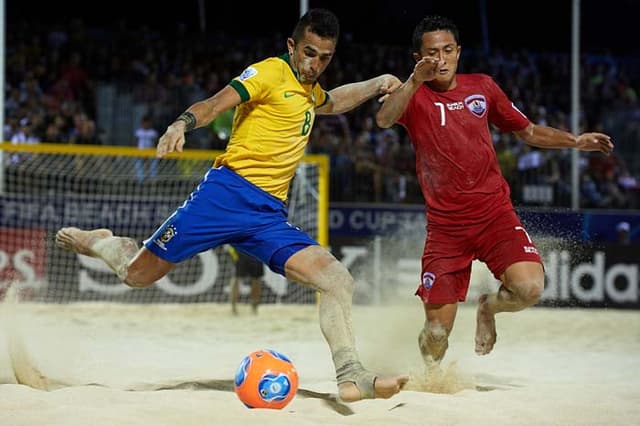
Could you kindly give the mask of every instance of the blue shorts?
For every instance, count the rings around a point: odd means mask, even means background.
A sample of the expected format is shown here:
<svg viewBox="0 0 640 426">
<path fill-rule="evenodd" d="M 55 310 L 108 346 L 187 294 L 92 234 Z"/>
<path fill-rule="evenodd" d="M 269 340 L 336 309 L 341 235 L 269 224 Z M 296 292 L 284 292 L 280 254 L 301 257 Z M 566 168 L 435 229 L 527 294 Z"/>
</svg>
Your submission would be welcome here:
<svg viewBox="0 0 640 426">
<path fill-rule="evenodd" d="M 154 233 L 150 238 L 144 241 L 144 246 L 160 258 L 173 263 L 178 263 L 206 250 L 225 244 L 231 244 L 237 249 L 258 259 L 269 266 L 275 272 L 285 276 L 284 266 L 289 257 L 298 251 L 311 245 L 319 245 L 316 241 L 300 229 L 288 223 L 286 206 L 281 200 L 266 192 L 226 167 L 211 168 L 187 199 Z"/>
</svg>

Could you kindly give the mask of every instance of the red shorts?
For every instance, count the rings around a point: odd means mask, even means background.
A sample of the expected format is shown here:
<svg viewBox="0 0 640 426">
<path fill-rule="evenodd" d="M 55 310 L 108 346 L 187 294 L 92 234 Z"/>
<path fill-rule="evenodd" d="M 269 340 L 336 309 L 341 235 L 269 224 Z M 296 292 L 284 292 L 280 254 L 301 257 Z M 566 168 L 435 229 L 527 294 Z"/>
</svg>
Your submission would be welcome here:
<svg viewBox="0 0 640 426">
<path fill-rule="evenodd" d="M 487 223 L 459 226 L 449 226 L 427 225 L 427 238 L 422 259 L 422 281 L 415 294 L 425 303 L 443 304 L 461 302 L 465 301 L 469 286 L 472 261 L 477 259 L 485 263 L 498 281 L 507 268 L 514 263 L 525 261 L 542 263 L 536 247 L 513 210 L 506 210 Z"/>
</svg>

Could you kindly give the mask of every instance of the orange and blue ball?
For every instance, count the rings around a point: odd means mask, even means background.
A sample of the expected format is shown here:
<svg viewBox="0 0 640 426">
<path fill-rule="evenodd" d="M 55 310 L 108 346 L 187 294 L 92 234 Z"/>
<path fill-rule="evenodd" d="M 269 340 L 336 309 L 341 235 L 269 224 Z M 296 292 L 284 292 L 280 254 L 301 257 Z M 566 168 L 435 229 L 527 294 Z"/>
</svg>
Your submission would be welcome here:
<svg viewBox="0 0 640 426">
<path fill-rule="evenodd" d="M 297 371 L 290 359 L 281 353 L 274 350 L 257 350 L 246 356 L 239 365 L 235 375 L 234 388 L 239 399 L 249 408 L 281 409 L 288 405 L 294 397 L 298 389 L 299 380 Z"/>
</svg>

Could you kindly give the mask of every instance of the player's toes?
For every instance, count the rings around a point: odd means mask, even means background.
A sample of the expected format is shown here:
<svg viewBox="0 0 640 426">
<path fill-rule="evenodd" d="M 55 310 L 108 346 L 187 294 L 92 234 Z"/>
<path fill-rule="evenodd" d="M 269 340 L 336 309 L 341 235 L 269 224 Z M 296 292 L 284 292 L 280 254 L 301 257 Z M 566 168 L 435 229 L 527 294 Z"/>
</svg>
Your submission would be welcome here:
<svg viewBox="0 0 640 426">
<path fill-rule="evenodd" d="M 495 340 L 486 340 L 482 339 L 484 340 L 476 340 L 476 344 L 475 351 L 477 355 L 485 355 L 490 353 L 494 346 L 495 342 Z"/>
<path fill-rule="evenodd" d="M 377 377 L 375 383 L 375 394 L 376 398 L 381 398 L 386 399 L 391 397 L 399 392 L 405 386 L 409 379 L 409 376 L 403 375 L 402 376 L 386 377 Z"/>
<path fill-rule="evenodd" d="M 55 236 L 55 242 L 57 246 L 64 248 L 69 248 L 71 243 L 72 239 L 70 232 L 73 228 L 60 228 L 62 229 L 58 230 Z"/>
<path fill-rule="evenodd" d="M 67 228 L 62 228 L 56 233 L 55 242 L 57 246 L 78 253 L 88 255 L 93 255 L 90 248 L 96 240 L 109 237 L 113 235 L 111 231 L 107 229 L 83 230 L 73 227 L 65 227 Z"/>
<path fill-rule="evenodd" d="M 372 383 L 365 384 L 363 381 L 359 383 L 364 388 L 359 388 L 357 384 L 353 382 L 347 382 L 339 384 L 339 399 L 343 402 L 347 403 L 373 398 L 387 399 L 398 393 L 406 384 L 409 380 L 409 376 L 404 375 L 400 376 L 393 376 L 387 377 L 383 376 L 371 377 Z"/>
</svg>

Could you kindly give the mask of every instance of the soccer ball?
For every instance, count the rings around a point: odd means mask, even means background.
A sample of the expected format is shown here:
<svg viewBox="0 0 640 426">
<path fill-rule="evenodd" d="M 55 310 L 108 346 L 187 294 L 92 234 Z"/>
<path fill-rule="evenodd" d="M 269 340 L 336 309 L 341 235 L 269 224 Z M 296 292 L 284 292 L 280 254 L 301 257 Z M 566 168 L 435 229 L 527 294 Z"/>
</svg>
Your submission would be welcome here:
<svg viewBox="0 0 640 426">
<path fill-rule="evenodd" d="M 298 374 L 291 360 L 284 355 L 274 350 L 257 350 L 246 356 L 240 364 L 235 375 L 234 388 L 239 399 L 249 408 L 283 409 L 293 399 L 297 391 L 299 382 Z"/>
</svg>

